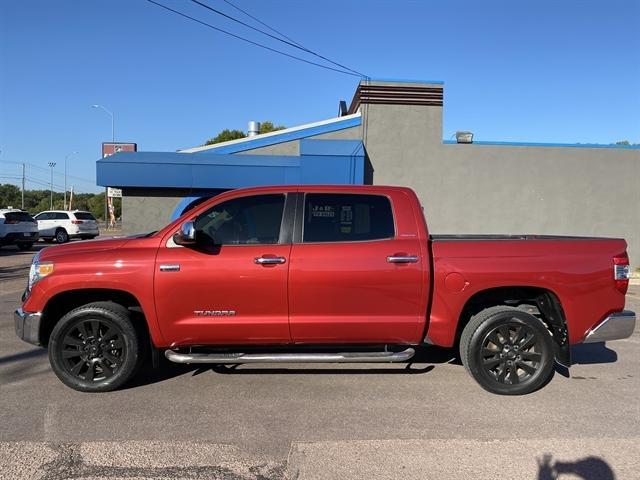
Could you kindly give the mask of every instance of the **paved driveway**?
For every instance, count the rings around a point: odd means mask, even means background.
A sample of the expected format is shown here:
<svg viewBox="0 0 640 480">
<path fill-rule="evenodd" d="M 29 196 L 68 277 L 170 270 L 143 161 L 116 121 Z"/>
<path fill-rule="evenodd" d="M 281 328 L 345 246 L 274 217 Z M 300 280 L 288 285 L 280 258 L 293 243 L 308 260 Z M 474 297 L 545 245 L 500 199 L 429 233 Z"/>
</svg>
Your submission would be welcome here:
<svg viewBox="0 0 640 480">
<path fill-rule="evenodd" d="M 299 478 L 303 479 L 476 478 L 551 479 L 558 478 L 617 479 L 640 478 L 640 333 L 625 341 L 576 347 L 570 379 L 557 374 L 545 389 L 525 397 L 502 397 L 489 394 L 476 385 L 446 349 L 426 349 L 420 353 L 419 362 L 411 365 L 353 366 L 326 365 L 281 367 L 248 365 L 233 369 L 166 365 L 160 373 L 147 369 L 125 390 L 103 394 L 84 394 L 68 389 L 51 373 L 45 352 L 15 339 L 12 312 L 18 305 L 32 253 L 0 248 L 0 479 L 122 478 L 209 479 Z M 631 287 L 627 306 L 640 312 L 640 287 Z"/>
</svg>

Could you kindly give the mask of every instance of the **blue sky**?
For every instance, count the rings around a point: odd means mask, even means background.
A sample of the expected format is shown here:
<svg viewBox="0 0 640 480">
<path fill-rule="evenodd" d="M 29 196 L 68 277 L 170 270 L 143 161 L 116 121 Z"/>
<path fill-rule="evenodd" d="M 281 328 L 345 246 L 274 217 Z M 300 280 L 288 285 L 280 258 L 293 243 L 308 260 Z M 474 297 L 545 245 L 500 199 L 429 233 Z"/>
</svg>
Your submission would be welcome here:
<svg viewBox="0 0 640 480">
<path fill-rule="evenodd" d="M 359 79 L 299 63 L 245 44 L 163 10 L 143 0 L 1 1 L 0 9 L 0 183 L 19 173 L 17 162 L 28 162 L 28 176 L 47 182 L 47 162 L 56 160 L 59 173 L 67 153 L 79 151 L 70 162 L 70 173 L 85 180 L 73 180 L 77 190 L 90 191 L 101 142 L 110 140 L 110 119 L 105 113 L 88 106 L 98 102 L 116 113 L 116 140 L 137 142 L 140 150 L 169 151 L 198 145 L 224 128 L 246 129 L 247 120 L 270 120 L 290 126 L 335 116 L 341 99 L 350 100 Z M 235 3 L 302 44 L 374 78 L 428 79 L 445 81 L 444 137 L 458 130 L 472 130 L 477 140 L 606 143 L 624 139 L 640 143 L 640 1 L 619 1 L 363 1 L 352 0 L 286 1 L 233 0 Z M 187 0 L 157 0 L 204 20 L 279 48 L 286 48 L 219 17 Z M 202 0 L 214 7 L 239 17 L 223 0 Z M 63 180 L 56 174 L 56 185 Z"/>
</svg>

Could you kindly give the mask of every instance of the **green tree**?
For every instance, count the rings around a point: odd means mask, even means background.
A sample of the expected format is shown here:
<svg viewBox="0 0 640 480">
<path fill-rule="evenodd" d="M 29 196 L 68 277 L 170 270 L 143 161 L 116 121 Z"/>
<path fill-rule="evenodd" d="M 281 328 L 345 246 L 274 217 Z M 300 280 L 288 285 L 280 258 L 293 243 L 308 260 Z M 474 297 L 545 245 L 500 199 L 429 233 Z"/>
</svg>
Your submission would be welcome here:
<svg viewBox="0 0 640 480">
<path fill-rule="evenodd" d="M 630 140 L 620 140 L 622 141 L 617 141 L 613 144 L 615 145 L 626 146 L 636 146 L 640 145 L 640 144 L 636 143 L 632 143 L 628 141 Z"/>
<path fill-rule="evenodd" d="M 263 121 L 265 122 L 261 122 L 259 132 L 261 134 L 267 133 L 275 131 L 282 130 L 286 128 L 284 125 L 279 125 L 275 126 L 272 121 Z"/>
<path fill-rule="evenodd" d="M 21 205 L 21 195 L 20 190 L 17 186 L 10 184 L 2 184 L 0 187 L 0 208 L 5 208 L 9 206 L 19 208 Z"/>
<path fill-rule="evenodd" d="M 235 129 L 234 130 L 224 129 L 214 137 L 205 142 L 205 146 L 228 141 L 244 138 L 247 136 L 243 131 Z M 276 125 L 272 122 L 267 120 L 260 123 L 260 128 L 259 133 L 262 134 L 280 130 L 287 128 L 283 125 Z"/>
<path fill-rule="evenodd" d="M 239 130 L 235 130 L 223 129 L 219 134 L 205 142 L 205 145 L 210 145 L 223 142 L 234 140 L 247 137 L 245 133 Z"/>
</svg>

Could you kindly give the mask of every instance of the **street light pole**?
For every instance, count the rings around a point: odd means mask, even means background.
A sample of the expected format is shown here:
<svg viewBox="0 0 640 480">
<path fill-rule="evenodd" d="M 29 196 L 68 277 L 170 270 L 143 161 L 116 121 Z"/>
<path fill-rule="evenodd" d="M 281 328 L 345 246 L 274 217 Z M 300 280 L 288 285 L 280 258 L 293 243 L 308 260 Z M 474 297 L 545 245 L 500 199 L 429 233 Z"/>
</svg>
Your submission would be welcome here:
<svg viewBox="0 0 640 480">
<path fill-rule="evenodd" d="M 53 207 L 53 169 L 56 165 L 56 162 L 48 162 L 48 164 L 51 170 L 51 174 L 50 193 L 50 208 L 52 211 Z"/>
<path fill-rule="evenodd" d="M 67 210 L 67 161 L 69 156 L 79 153 L 77 151 L 73 151 L 65 156 L 64 169 L 64 210 Z"/>
<path fill-rule="evenodd" d="M 103 106 L 98 104 L 91 105 L 92 108 L 99 108 L 106 112 L 106 113 L 110 115 L 111 119 L 112 135 L 112 143 L 115 143 L 115 132 L 114 113 L 109 110 Z M 104 214 L 105 226 L 108 226 L 108 187 L 105 187 L 105 205 Z"/>
<path fill-rule="evenodd" d="M 103 106 L 98 104 L 91 105 L 92 108 L 97 108 L 101 109 L 107 113 L 111 117 L 112 143 L 115 142 L 115 130 L 114 125 L 115 125 L 113 112 L 112 112 Z"/>
</svg>

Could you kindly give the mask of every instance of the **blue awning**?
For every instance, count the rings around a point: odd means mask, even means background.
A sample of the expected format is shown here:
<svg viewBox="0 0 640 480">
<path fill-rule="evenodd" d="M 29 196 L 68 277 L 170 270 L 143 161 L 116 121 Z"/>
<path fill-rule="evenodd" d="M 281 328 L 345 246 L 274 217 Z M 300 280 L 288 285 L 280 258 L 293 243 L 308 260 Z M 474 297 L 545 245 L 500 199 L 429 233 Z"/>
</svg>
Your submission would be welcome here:
<svg viewBox="0 0 640 480">
<path fill-rule="evenodd" d="M 97 185 L 115 187 L 211 189 L 226 189 L 265 185 L 304 184 L 362 184 L 364 180 L 364 146 L 360 140 L 330 140 L 300 139 L 300 156 L 203 153 L 152 152 L 120 152 L 97 161 Z"/>
</svg>

